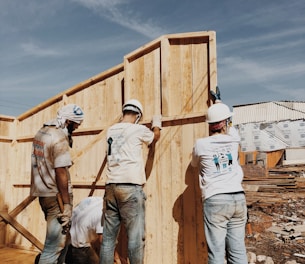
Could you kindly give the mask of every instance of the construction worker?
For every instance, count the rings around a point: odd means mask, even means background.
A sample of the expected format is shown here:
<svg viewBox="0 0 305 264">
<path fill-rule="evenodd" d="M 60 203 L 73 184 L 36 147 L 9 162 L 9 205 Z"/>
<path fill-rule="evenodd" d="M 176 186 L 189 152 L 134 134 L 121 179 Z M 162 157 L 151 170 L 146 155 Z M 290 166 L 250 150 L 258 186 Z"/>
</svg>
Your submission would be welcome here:
<svg viewBox="0 0 305 264">
<path fill-rule="evenodd" d="M 103 201 L 103 197 L 95 197 L 91 196 L 84 199 L 73 209 L 70 232 L 71 238 L 71 253 L 66 258 L 66 264 L 99 264 L 99 251 L 103 236 L 102 217 Z M 121 264 L 120 258 L 118 253 L 119 252 L 115 251 L 114 256 L 114 263 Z"/>
<path fill-rule="evenodd" d="M 50 121 L 46 122 L 34 137 L 33 144 L 31 167 L 31 182 L 30 195 L 39 197 L 39 202 L 47 223 L 46 237 L 44 247 L 40 257 L 39 263 L 45 264 L 56 263 L 64 263 L 66 253 L 68 248 L 67 237 L 72 211 L 73 197 L 69 169 L 72 164 L 69 147 L 72 147 L 72 132 L 79 127 L 84 118 L 84 114 L 82 110 L 78 105 L 73 104 L 69 104 L 62 107 L 57 113 L 57 117 Z"/>
<path fill-rule="evenodd" d="M 222 103 L 220 99 L 220 94 L 218 90 L 217 100 L 215 104 L 208 108 L 207 117 L 207 123 L 209 124 L 210 136 L 197 139 L 193 149 L 191 165 L 199 168 L 199 180 L 202 197 L 203 207 L 204 228 L 208 249 L 208 264 L 215 264 L 224 263 L 225 256 L 228 263 L 237 264 L 248 264 L 247 259 L 245 243 L 245 227 L 247 219 L 247 208 L 245 196 L 242 185 L 243 172 L 238 160 L 238 154 L 240 138 L 235 128 L 230 125 L 230 120 L 233 115 L 228 106 Z"/>
<path fill-rule="evenodd" d="M 108 129 L 107 134 L 108 151 L 107 152 L 107 175 L 104 200 L 104 223 L 103 238 L 100 255 L 100 264 L 113 264 L 114 251 L 117 237 L 121 222 L 124 224 L 127 233 L 128 241 L 128 255 L 130 264 L 142 264 L 144 257 L 145 233 L 145 204 L 146 196 L 143 190 L 143 186 L 146 181 L 145 168 L 142 153 L 142 144 L 152 145 L 160 138 L 161 122 L 161 116 L 157 115 L 153 116 L 151 130 L 146 126 L 138 124 L 143 114 L 143 108 L 140 102 L 135 99 L 131 99 L 124 104 L 122 109 L 123 115 L 122 120 Z"/>
</svg>

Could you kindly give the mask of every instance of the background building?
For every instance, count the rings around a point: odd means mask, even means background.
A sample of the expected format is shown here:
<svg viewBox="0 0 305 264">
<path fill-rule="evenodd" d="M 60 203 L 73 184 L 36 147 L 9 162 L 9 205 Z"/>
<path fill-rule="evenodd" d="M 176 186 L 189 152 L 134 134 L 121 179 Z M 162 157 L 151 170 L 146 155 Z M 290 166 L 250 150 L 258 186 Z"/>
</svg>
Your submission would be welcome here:
<svg viewBox="0 0 305 264">
<path fill-rule="evenodd" d="M 305 102 L 279 101 L 273 102 L 264 102 L 253 104 L 241 105 L 233 106 L 233 125 L 238 127 L 241 137 L 241 149 L 244 159 L 241 163 L 252 163 L 261 162 L 269 167 L 279 165 L 305 163 Z"/>
</svg>

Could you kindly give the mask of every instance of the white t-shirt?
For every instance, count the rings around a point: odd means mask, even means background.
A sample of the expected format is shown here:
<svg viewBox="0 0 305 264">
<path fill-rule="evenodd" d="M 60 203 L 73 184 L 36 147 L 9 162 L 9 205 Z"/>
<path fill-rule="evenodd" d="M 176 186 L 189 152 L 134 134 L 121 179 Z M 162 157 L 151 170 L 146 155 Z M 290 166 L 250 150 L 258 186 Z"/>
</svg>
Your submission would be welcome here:
<svg viewBox="0 0 305 264">
<path fill-rule="evenodd" d="M 143 125 L 130 123 L 117 123 L 108 129 L 107 134 L 107 142 L 108 146 L 107 159 L 107 178 L 106 183 L 130 183 L 143 185 L 146 181 L 145 171 L 142 150 L 143 143 L 148 145 L 154 140 L 154 133 L 150 129 Z"/>
<path fill-rule="evenodd" d="M 69 148 L 68 138 L 63 129 L 52 126 L 43 126 L 37 133 L 34 138 L 33 143 L 32 152 L 31 183 L 31 187 L 30 192 L 32 196 L 47 197 L 54 196 L 58 193 L 58 189 L 56 184 L 55 173 L 55 168 L 65 167 L 69 168 L 72 164 Z M 72 188 L 69 174 L 69 193 L 72 193 Z M 68 168 L 66 173 L 69 173 Z"/>
<path fill-rule="evenodd" d="M 199 183 L 203 199 L 206 199 L 216 194 L 238 192 L 243 190 L 242 184 L 243 172 L 238 159 L 238 151 L 240 138 L 235 128 L 231 127 L 228 134 L 220 134 L 198 139 L 195 144 L 193 149 L 191 165 L 200 169 L 199 176 Z"/>
<path fill-rule="evenodd" d="M 87 197 L 80 202 L 73 210 L 71 221 L 70 235 L 71 235 L 71 245 L 78 248 L 83 247 L 90 247 L 90 243 L 96 239 L 98 234 L 103 234 L 103 228 L 101 222 L 102 218 L 103 198 L 101 197 Z"/>
</svg>

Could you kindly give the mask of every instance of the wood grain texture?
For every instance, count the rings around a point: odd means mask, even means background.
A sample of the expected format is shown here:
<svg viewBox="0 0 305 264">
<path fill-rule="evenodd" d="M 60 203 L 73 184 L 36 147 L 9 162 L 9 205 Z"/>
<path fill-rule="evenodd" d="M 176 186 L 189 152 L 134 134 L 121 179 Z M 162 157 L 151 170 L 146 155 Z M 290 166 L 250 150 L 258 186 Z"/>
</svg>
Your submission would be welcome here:
<svg viewBox="0 0 305 264">
<path fill-rule="evenodd" d="M 0 148 L 6 153 L 0 157 L 0 211 L 10 212 L 29 195 L 31 150 L 33 137 L 44 122 L 55 117 L 58 108 L 68 103 L 76 103 L 84 109 L 85 119 L 79 129 L 75 131 L 73 147 L 71 153 L 74 163 L 70 170 L 72 181 L 75 185 L 74 192 L 74 205 L 89 195 L 104 196 L 105 171 L 106 135 L 107 127 L 120 120 L 122 106 L 127 99 L 136 98 L 143 104 L 144 114 L 141 123 L 149 128 L 153 114 L 163 114 L 161 137 L 153 150 L 143 145 L 143 157 L 146 166 L 147 182 L 144 189 L 147 196 L 146 207 L 146 231 L 145 264 L 155 263 L 164 264 L 205 263 L 207 251 L 204 236 L 202 210 L 197 171 L 190 166 L 192 148 L 196 138 L 208 135 L 205 114 L 210 103 L 209 91 L 215 88 L 217 83 L 216 42 L 215 32 L 205 31 L 190 33 L 165 35 L 124 56 L 123 63 L 85 81 L 42 103 L 15 119 L 7 118 L 0 118 L 0 126 L 3 130 L 0 135 Z M 16 220 L 39 241 L 44 241 L 45 233 L 45 221 L 37 199 L 19 212 Z M 0 240 L 8 246 L 18 245 L 25 248 L 34 249 L 33 245 L 21 234 L 1 221 L 0 228 Z M 122 234 L 118 245 L 123 255 L 126 255 L 126 237 Z"/>
</svg>

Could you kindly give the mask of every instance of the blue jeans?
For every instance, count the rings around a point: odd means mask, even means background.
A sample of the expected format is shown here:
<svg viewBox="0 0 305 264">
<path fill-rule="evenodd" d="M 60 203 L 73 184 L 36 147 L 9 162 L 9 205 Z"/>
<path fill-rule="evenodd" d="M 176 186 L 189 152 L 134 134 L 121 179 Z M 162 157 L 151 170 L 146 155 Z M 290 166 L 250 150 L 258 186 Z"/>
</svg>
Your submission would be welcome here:
<svg viewBox="0 0 305 264">
<path fill-rule="evenodd" d="M 142 264 L 144 260 L 145 232 L 145 204 L 146 196 L 143 190 L 142 186 L 129 184 L 107 184 L 105 189 L 104 202 L 104 214 L 103 237 L 100 253 L 100 264 L 114 264 L 114 252 L 121 221 L 125 226 L 128 238 L 128 255 L 130 264 Z"/>
<path fill-rule="evenodd" d="M 244 193 L 233 193 L 231 194 L 220 194 L 212 196 L 204 201 L 204 226 L 206 239 L 208 247 L 208 264 L 223 264 L 226 255 L 228 264 L 248 264 L 245 243 L 245 227 L 247 219 L 247 207 Z"/>
<path fill-rule="evenodd" d="M 44 264 L 54 264 L 56 263 L 61 264 L 65 262 L 65 257 L 67 252 L 68 246 L 69 241 L 68 240 L 67 235 L 61 233 L 63 229 L 57 218 L 57 216 L 60 212 L 59 206 L 56 197 L 39 197 L 39 200 L 41 208 L 44 213 L 47 222 L 47 226 L 46 237 L 44 247 L 40 257 L 39 263 Z"/>
</svg>

